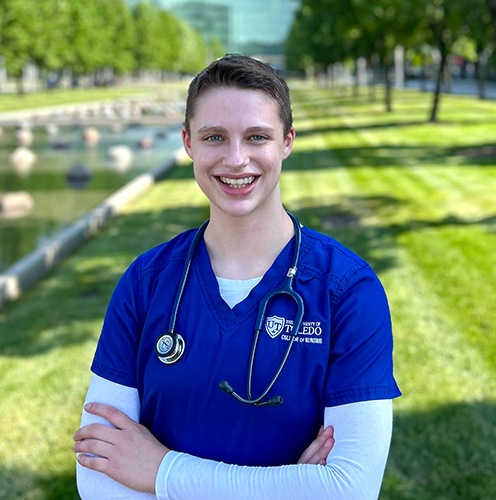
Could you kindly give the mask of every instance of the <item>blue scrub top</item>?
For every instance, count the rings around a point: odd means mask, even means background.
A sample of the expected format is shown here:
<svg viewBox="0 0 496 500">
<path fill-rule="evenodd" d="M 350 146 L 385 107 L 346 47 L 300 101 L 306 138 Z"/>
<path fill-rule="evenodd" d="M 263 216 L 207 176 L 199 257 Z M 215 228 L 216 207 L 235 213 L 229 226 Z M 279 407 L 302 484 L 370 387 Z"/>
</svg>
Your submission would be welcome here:
<svg viewBox="0 0 496 500">
<path fill-rule="evenodd" d="M 303 227 L 300 258 L 293 288 L 302 296 L 305 306 L 303 321 L 285 367 L 269 395 L 281 395 L 285 403 L 277 407 L 243 405 L 219 389 L 219 381 L 226 379 L 241 396 L 246 396 L 247 372 L 259 302 L 269 290 L 280 287 L 291 264 L 294 248 L 294 237 L 287 245 L 250 295 L 231 310 L 221 297 L 205 244 L 201 241 L 195 253 L 177 318 L 176 331 L 184 337 L 186 346 L 184 356 L 174 365 L 164 365 L 153 352 L 157 338 L 168 329 L 170 315 L 187 252 L 196 230 L 188 231 L 140 256 L 123 275 L 111 299 L 92 367 L 94 373 L 111 381 L 138 389 L 141 403 L 141 422 L 162 442 L 171 449 L 231 464 L 267 466 L 296 463 L 304 449 L 313 441 L 323 420 L 325 407 L 370 400 L 395 398 L 401 394 L 393 377 L 392 356 L 393 343 L 389 310 L 383 287 L 367 263 L 333 239 Z M 293 300 L 282 295 L 269 303 L 255 358 L 252 394 L 256 398 L 271 380 L 285 352 L 296 310 Z"/>
</svg>

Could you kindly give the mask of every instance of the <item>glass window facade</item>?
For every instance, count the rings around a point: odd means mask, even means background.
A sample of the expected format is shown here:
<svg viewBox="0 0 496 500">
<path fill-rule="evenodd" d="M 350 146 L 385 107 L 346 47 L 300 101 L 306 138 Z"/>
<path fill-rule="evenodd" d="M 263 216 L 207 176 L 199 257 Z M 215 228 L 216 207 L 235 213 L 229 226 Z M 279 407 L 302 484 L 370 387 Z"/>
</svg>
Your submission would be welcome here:
<svg viewBox="0 0 496 500">
<path fill-rule="evenodd" d="M 214 38 L 220 39 L 228 52 L 236 52 L 251 55 L 275 55 L 283 53 L 284 42 L 291 26 L 296 11 L 299 7 L 299 0 L 151 0 L 154 4 L 162 7 L 174 13 L 185 20 L 196 29 L 203 33 L 207 40 Z M 137 2 L 129 0 L 130 5 Z"/>
</svg>

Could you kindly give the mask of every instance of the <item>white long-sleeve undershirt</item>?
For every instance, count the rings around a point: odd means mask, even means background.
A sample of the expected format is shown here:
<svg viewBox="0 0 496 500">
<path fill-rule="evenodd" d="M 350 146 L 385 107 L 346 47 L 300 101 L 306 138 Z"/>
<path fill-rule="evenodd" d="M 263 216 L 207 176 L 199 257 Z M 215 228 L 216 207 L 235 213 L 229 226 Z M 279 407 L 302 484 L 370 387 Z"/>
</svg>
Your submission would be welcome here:
<svg viewBox="0 0 496 500">
<path fill-rule="evenodd" d="M 254 500 L 270 498 L 274 500 L 320 500 L 376 500 L 379 494 L 390 444 L 392 428 L 392 403 L 389 399 L 354 403 L 325 409 L 324 426 L 334 426 L 335 445 L 328 456 L 326 466 L 304 464 L 273 467 L 251 467 L 231 465 L 199 458 L 173 451 L 168 453 L 160 466 L 156 481 L 156 495 L 141 493 L 127 488 L 101 473 L 84 468 L 77 463 L 77 482 L 80 495 L 83 500 L 209 500 Z M 85 402 L 101 402 L 117 407 L 135 421 L 139 420 L 140 404 L 137 390 L 111 382 L 94 374 Z M 93 423 L 109 423 L 100 418 L 83 411 L 81 426 Z"/>
</svg>

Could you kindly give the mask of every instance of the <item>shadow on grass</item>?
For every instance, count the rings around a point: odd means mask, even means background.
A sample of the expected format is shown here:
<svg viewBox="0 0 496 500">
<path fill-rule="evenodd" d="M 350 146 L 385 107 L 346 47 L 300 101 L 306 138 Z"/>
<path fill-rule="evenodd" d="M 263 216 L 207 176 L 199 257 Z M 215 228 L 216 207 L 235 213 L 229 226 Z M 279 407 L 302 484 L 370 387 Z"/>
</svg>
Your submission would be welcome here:
<svg viewBox="0 0 496 500">
<path fill-rule="evenodd" d="M 19 471 L 14 469 L 5 469 L 0 467 L 0 500 L 80 500 L 76 485 L 75 472 L 48 474 L 38 474 L 30 472 Z"/>
<path fill-rule="evenodd" d="M 410 219 L 402 224 L 362 224 L 363 217 L 368 213 L 394 211 L 403 203 L 401 199 L 391 196 L 372 196 L 366 197 L 349 196 L 340 198 L 340 203 L 323 204 L 315 206 L 315 199 L 298 199 L 298 205 L 304 207 L 292 211 L 302 224 L 334 238 L 357 254 L 371 265 L 375 272 L 379 273 L 396 265 L 395 254 L 397 237 L 403 234 L 431 228 L 440 228 L 450 226 L 484 226 L 488 232 L 496 234 L 496 215 L 479 218 L 464 218 L 454 215 L 448 215 L 438 220 L 416 219 Z"/>
<path fill-rule="evenodd" d="M 494 451 L 494 443 L 496 439 L 496 402 L 476 402 L 472 404 L 454 404 L 442 406 L 431 411 L 421 412 L 395 413 L 392 444 L 380 500 L 485 500 L 496 498 L 496 455 Z"/>
<path fill-rule="evenodd" d="M 302 137 L 314 134 L 344 132 L 367 130 L 392 129 L 397 128 L 415 126 L 426 126 L 430 127 L 443 126 L 470 126 L 496 123 L 496 119 L 489 119 L 485 118 L 471 120 L 461 119 L 450 119 L 439 120 L 433 125 L 428 119 L 422 120 L 412 120 L 390 121 L 379 123 L 368 123 L 360 125 L 347 125 L 320 127 L 316 127 L 311 129 L 301 130 L 296 129 L 297 137 Z M 325 117 L 332 117 L 332 114 L 326 114 Z M 317 118 L 317 115 L 313 115 L 312 118 Z"/>
<path fill-rule="evenodd" d="M 399 168 L 414 167 L 421 168 L 425 165 L 441 168 L 447 166 L 454 168 L 467 166 L 496 167 L 496 149 L 493 143 L 475 145 L 471 148 L 461 147 L 419 147 L 390 146 L 343 148 L 333 148 L 328 150 L 294 151 L 283 164 L 283 171 L 297 171 L 326 169 L 366 167 L 379 168 L 392 166 Z"/>
<path fill-rule="evenodd" d="M 401 202 L 393 197 L 382 196 L 374 197 L 350 197 L 341 198 L 339 203 L 314 206 L 315 200 L 307 200 L 309 206 L 293 210 L 294 214 L 302 224 L 319 232 L 327 235 L 335 239 L 369 263 L 377 274 L 396 265 L 394 233 L 387 227 L 362 225 L 362 218 L 365 211 L 376 209 L 381 210 L 396 206 Z M 298 205 L 305 205 L 306 200 L 298 200 Z"/>
</svg>

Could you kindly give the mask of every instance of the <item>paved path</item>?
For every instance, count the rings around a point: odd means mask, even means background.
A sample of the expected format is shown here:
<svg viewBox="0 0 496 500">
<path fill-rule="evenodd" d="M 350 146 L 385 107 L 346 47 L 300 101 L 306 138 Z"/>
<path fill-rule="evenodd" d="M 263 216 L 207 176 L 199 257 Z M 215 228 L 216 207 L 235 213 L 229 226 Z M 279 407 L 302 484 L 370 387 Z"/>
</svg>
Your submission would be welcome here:
<svg viewBox="0 0 496 500">
<path fill-rule="evenodd" d="M 459 79 L 453 81 L 450 87 L 446 85 L 442 84 L 442 92 L 446 93 L 464 95 L 474 95 L 478 96 L 479 92 L 477 80 L 457 80 Z M 496 100 L 496 82 L 486 82 L 485 88 L 486 99 Z M 420 80 L 408 80 L 405 85 L 405 88 L 414 89 L 420 89 L 424 87 Z M 435 81 L 427 81 L 424 88 L 429 92 L 433 92 L 435 89 Z"/>
</svg>

